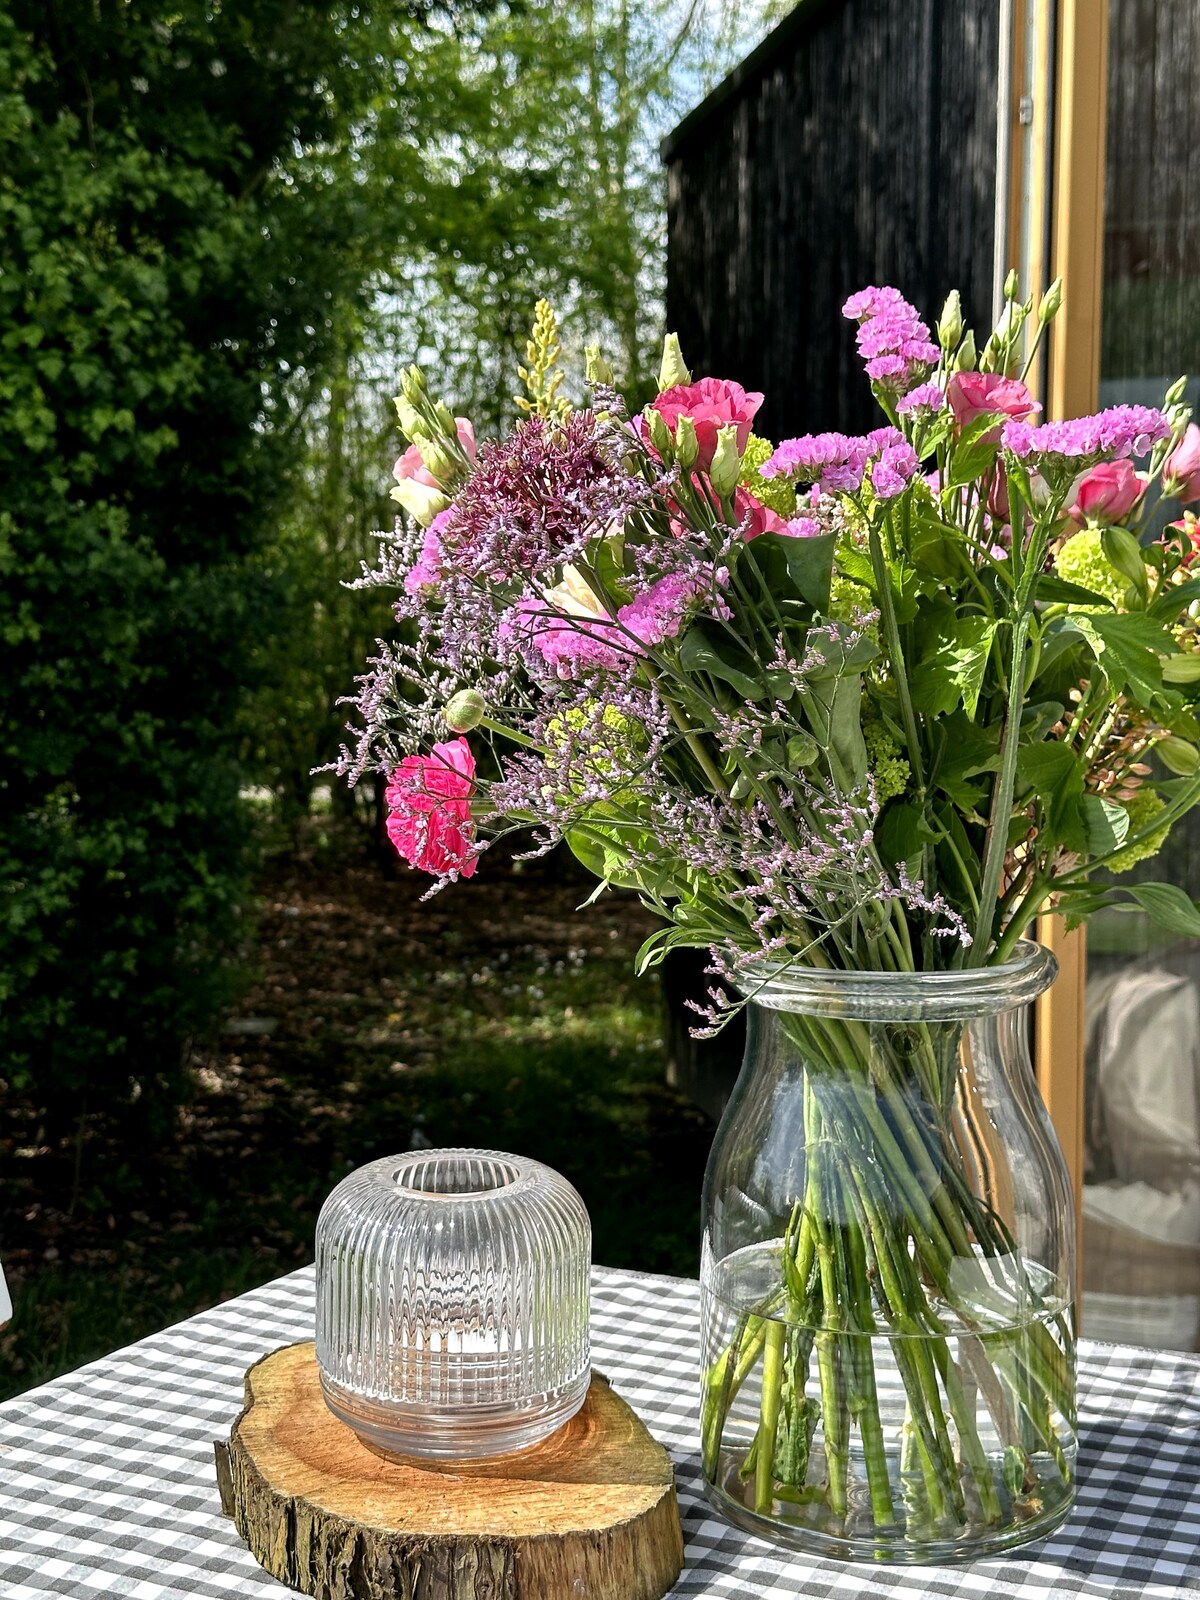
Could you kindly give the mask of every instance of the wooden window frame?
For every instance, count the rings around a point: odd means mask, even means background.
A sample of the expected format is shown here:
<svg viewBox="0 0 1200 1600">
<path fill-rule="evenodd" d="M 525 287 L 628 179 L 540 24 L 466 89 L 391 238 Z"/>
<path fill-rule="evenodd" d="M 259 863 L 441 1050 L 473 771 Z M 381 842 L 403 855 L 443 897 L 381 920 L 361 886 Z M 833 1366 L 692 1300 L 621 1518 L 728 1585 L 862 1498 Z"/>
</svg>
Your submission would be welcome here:
<svg viewBox="0 0 1200 1600">
<path fill-rule="evenodd" d="M 1001 25 L 1011 27 L 1010 71 L 1000 73 L 1009 104 L 997 109 L 1007 120 L 1009 144 L 1001 170 L 1008 179 L 1008 196 L 1000 196 L 1010 264 L 1021 268 L 1024 293 L 1039 296 L 1055 276 L 1063 280 L 1063 307 L 1052 332 L 1045 361 L 1035 377 L 1051 419 L 1086 414 L 1097 409 L 1099 392 L 1107 100 L 1108 0 L 1004 0 Z M 1035 1063 L 1039 1087 L 1062 1145 L 1070 1172 L 1081 1234 L 1084 1166 L 1084 1077 L 1086 954 L 1084 929 L 1068 933 L 1060 917 L 1040 917 L 1036 934 L 1059 958 L 1059 981 L 1037 1004 L 1035 1016 Z"/>
</svg>

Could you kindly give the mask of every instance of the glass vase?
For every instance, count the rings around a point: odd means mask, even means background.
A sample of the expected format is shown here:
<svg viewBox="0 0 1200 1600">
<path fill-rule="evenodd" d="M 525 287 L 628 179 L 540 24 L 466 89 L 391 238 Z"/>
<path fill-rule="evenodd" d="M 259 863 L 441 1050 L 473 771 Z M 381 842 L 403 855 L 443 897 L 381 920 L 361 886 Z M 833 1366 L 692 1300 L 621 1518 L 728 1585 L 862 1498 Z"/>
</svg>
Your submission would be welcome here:
<svg viewBox="0 0 1200 1600">
<path fill-rule="evenodd" d="M 749 1025 L 745 1062 L 710 1155 L 704 1191 L 702 1444 L 707 1494 L 723 1515 L 755 1533 L 810 1553 L 843 1559 L 931 1563 L 973 1558 L 1043 1537 L 1066 1517 L 1073 1500 L 1075 1461 L 1075 1214 L 1065 1161 L 1035 1085 L 1029 1051 L 1029 1004 L 1056 976 L 1053 956 L 1025 942 L 1006 965 L 939 975 L 800 969 L 747 982 Z"/>
</svg>

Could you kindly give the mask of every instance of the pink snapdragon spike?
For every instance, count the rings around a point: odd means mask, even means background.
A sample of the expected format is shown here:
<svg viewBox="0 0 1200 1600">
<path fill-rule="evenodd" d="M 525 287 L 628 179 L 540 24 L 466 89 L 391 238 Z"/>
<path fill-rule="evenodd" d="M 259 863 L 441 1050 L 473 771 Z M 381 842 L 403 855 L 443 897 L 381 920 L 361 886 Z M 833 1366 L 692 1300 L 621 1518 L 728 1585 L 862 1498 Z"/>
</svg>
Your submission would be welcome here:
<svg viewBox="0 0 1200 1600">
<path fill-rule="evenodd" d="M 1186 505 L 1200 501 L 1200 428 L 1194 423 L 1189 423 L 1179 441 L 1164 462 L 1162 473 L 1163 492 Z"/>
<path fill-rule="evenodd" d="M 400 482 L 410 480 L 427 487 L 436 488 L 441 486 L 423 462 L 418 447 L 411 444 L 393 466 L 393 476 Z M 469 419 L 462 417 L 455 417 L 457 441 L 472 464 L 476 459 L 476 443 L 473 425 Z"/>
<path fill-rule="evenodd" d="M 1004 425 L 1001 436 L 1003 447 L 1019 459 L 1039 458 L 1066 463 L 1085 460 L 1089 457 L 1115 459 L 1146 454 L 1154 444 L 1170 437 L 1171 423 L 1160 410 L 1137 405 L 1119 405 L 1090 416 L 1034 426 L 1017 420 Z"/>
<path fill-rule="evenodd" d="M 1084 474 L 1077 483 L 1075 501 L 1066 514 L 1078 525 L 1093 524 L 1121 524 L 1142 498 L 1146 487 L 1145 479 L 1135 471 L 1130 459 L 1122 458 L 1117 460 L 1099 463 Z"/>
<path fill-rule="evenodd" d="M 705 378 L 688 385 L 678 385 L 661 392 L 653 404 L 673 436 L 680 416 L 690 416 L 695 426 L 699 450 L 696 466 L 699 471 L 708 471 L 716 448 L 718 427 L 733 423 L 737 429 L 738 453 L 744 452 L 751 431 L 753 420 L 765 398 L 761 392 L 747 392 L 735 381 Z"/>
<path fill-rule="evenodd" d="M 958 372 L 951 376 L 947 385 L 946 398 L 953 413 L 956 433 L 960 433 L 979 417 L 995 413 L 1017 421 L 1026 421 L 1043 409 L 1022 381 L 996 373 Z M 994 442 L 1001 436 L 998 428 L 984 436 L 988 442 Z"/>
<path fill-rule="evenodd" d="M 406 756 L 398 765 L 384 794 L 389 811 L 385 828 L 396 850 L 410 865 L 441 878 L 452 876 L 471 877 L 478 866 L 470 804 L 474 786 L 475 761 L 466 738 L 435 744 L 431 756 Z"/>
</svg>

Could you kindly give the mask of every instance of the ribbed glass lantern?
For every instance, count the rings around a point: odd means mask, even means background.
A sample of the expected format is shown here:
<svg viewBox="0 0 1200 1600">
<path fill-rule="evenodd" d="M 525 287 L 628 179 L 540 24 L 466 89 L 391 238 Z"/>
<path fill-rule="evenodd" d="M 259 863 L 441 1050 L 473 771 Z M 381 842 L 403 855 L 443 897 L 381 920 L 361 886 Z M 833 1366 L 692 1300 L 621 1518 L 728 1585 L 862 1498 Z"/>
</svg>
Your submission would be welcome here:
<svg viewBox="0 0 1200 1600">
<path fill-rule="evenodd" d="M 590 1381 L 589 1309 L 590 1223 L 580 1196 L 566 1180 L 542 1163 L 500 1152 L 453 1149 L 418 1151 L 375 1161 L 350 1174 L 330 1193 L 319 1216 L 316 1243 L 316 1352 L 326 1403 L 370 1447 L 391 1454 L 448 1459 L 488 1456 L 524 1448 L 555 1431 L 581 1407 Z"/>
</svg>

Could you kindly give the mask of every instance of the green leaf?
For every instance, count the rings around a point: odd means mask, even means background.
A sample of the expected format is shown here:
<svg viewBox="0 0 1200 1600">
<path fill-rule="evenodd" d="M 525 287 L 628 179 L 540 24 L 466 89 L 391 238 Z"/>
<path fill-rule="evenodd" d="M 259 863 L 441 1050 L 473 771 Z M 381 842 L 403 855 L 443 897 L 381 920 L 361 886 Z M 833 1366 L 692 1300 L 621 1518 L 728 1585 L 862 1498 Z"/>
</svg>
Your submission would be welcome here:
<svg viewBox="0 0 1200 1600">
<path fill-rule="evenodd" d="M 818 612 L 826 613 L 829 607 L 831 579 L 837 535 L 832 533 L 805 538 L 766 532 L 745 547 L 743 559 L 756 565 L 764 583 L 773 594 L 780 595 L 786 586 Z"/>
<path fill-rule="evenodd" d="M 951 712 L 961 702 L 968 716 L 974 718 L 997 625 L 989 618 L 979 615 L 953 616 L 944 626 L 932 647 L 922 657 L 910 675 L 910 690 L 914 708 L 928 716 Z"/>
<path fill-rule="evenodd" d="M 1111 599 L 1085 587 L 1062 578 L 1056 574 L 1047 572 L 1040 574 L 1036 582 L 1035 599 L 1038 603 L 1095 606 L 1105 610 L 1113 609 Z"/>
<path fill-rule="evenodd" d="M 1105 855 L 1120 848 L 1124 843 L 1129 830 L 1129 811 L 1120 804 L 1093 794 L 1086 794 L 1082 800 L 1088 853 L 1095 856 Z"/>
<path fill-rule="evenodd" d="M 999 447 L 998 436 L 989 441 L 985 437 L 990 433 L 997 433 L 999 426 L 1008 419 L 999 413 L 978 417 L 964 429 L 950 455 L 944 482 L 947 489 L 960 488 L 977 481 L 989 471 L 995 462 Z"/>
<path fill-rule="evenodd" d="M 1146 614 L 1114 614 L 1073 614 L 1069 620 L 1070 627 L 1084 637 L 1110 686 L 1118 692 L 1125 692 L 1144 706 L 1149 706 L 1163 688 L 1160 656 L 1176 652 L 1175 642 L 1167 629 Z"/>
<path fill-rule="evenodd" d="M 926 844 L 937 843 L 938 835 L 929 825 L 921 808 L 907 801 L 895 800 L 884 807 L 874 829 L 875 841 L 881 858 L 885 864 L 911 863 L 920 857 Z"/>
<path fill-rule="evenodd" d="M 1150 883 L 1130 886 L 1122 885 L 1120 891 L 1130 896 L 1155 924 L 1167 931 L 1189 937 L 1200 937 L 1200 907 L 1180 888 L 1172 884 Z"/>
<path fill-rule="evenodd" d="M 661 964 L 671 950 L 682 947 L 695 948 L 707 948 L 713 941 L 703 930 L 680 927 L 670 927 L 657 930 L 644 941 L 636 954 L 634 966 L 635 975 L 642 976 L 649 970 Z"/>
<path fill-rule="evenodd" d="M 1038 745 L 1019 747 L 1017 768 L 1018 794 L 1027 797 L 1031 791 L 1041 805 L 1047 831 L 1052 839 L 1078 851 L 1087 849 L 1087 824 L 1083 808 L 1083 772 L 1076 754 L 1066 745 L 1049 742 Z"/>
<path fill-rule="evenodd" d="M 705 673 L 731 685 L 744 699 L 762 700 L 767 694 L 766 686 L 754 673 L 753 659 L 722 639 L 720 647 L 706 631 L 703 624 L 697 623 L 688 630 L 681 643 L 679 651 L 679 664 L 688 672 Z"/>
</svg>

